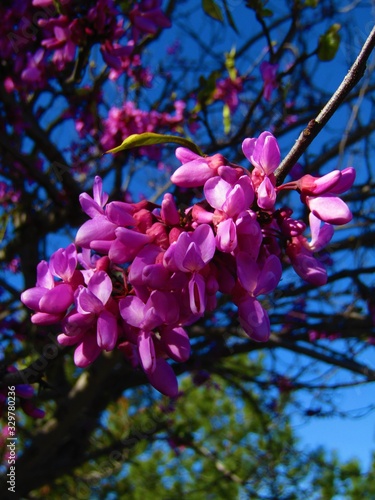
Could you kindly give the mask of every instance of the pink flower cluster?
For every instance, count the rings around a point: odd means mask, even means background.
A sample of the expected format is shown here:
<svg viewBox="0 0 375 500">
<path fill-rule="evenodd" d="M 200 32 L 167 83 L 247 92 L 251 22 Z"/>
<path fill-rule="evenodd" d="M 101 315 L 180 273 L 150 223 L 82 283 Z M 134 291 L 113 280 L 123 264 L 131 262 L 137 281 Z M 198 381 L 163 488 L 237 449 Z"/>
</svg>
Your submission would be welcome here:
<svg viewBox="0 0 375 500">
<path fill-rule="evenodd" d="M 78 50 L 89 50 L 98 43 L 104 61 L 111 70 L 110 78 L 117 78 L 125 72 L 133 77 L 137 77 L 134 67 L 140 66 L 140 59 L 136 51 L 136 45 L 143 37 L 155 34 L 158 30 L 169 27 L 171 23 L 161 9 L 161 0 L 142 0 L 133 6 L 128 6 L 128 12 L 121 12 L 113 0 L 98 0 L 94 2 L 78 3 L 72 0 L 62 0 L 57 4 L 52 0 L 33 0 L 29 2 L 18 1 L 10 8 L 6 6 L 0 8 L 2 20 L 0 43 L 0 54 L 6 63 L 4 68 L 5 86 L 8 92 L 26 87 L 43 87 L 52 74 L 56 75 L 74 63 Z M 130 22 L 129 26 L 125 26 L 125 16 Z"/>
<path fill-rule="evenodd" d="M 153 386 L 166 395 L 175 396 L 178 390 L 176 377 L 167 359 L 184 363 L 190 356 L 190 342 L 185 328 L 216 308 L 218 294 L 226 294 L 238 308 L 239 321 L 247 334 L 256 341 L 267 341 L 270 334 L 270 320 L 258 297 L 271 293 L 282 277 L 282 263 L 288 255 L 297 274 L 317 286 L 326 282 L 326 270 L 315 254 L 327 244 L 332 235 L 332 224 L 343 224 L 351 219 L 350 210 L 336 195 L 348 189 L 354 180 L 354 169 L 349 169 L 317 179 L 306 175 L 294 183 L 277 188 L 274 172 L 280 161 L 280 151 L 276 140 L 270 132 L 264 132 L 257 138 L 245 139 L 242 151 L 254 167 L 252 171 L 231 163 L 220 154 L 209 157 L 202 157 L 185 148 L 178 148 L 175 155 L 182 164 L 171 177 L 172 182 L 183 188 L 202 188 L 204 199 L 183 211 L 179 210 L 172 195 L 166 193 L 160 207 L 149 202 L 131 203 L 116 201 L 108 203 L 108 196 L 103 192 L 101 179 L 96 176 L 92 198 L 84 192 L 80 197 L 81 206 L 90 219 L 81 226 L 77 233 L 75 243 L 54 253 L 49 262 L 43 261 L 38 265 L 37 286 L 25 291 L 21 297 L 23 303 L 35 311 L 31 322 L 38 324 L 62 323 L 62 332 L 57 339 L 62 345 L 76 345 L 74 357 L 77 366 L 86 367 L 104 350 L 120 349 L 134 366 L 141 366 Z M 301 201 L 310 207 L 311 242 L 302 235 L 306 228 L 303 222 L 291 218 L 292 211 L 288 208 L 275 209 L 277 196 L 281 189 L 298 189 L 301 194 Z"/>
<path fill-rule="evenodd" d="M 105 131 L 101 139 L 101 145 L 105 151 L 113 148 L 120 143 L 127 137 L 133 134 L 160 131 L 164 129 L 170 131 L 176 130 L 184 125 L 184 112 L 186 104 L 182 101 L 177 101 L 174 103 L 175 111 L 174 115 L 167 113 L 154 110 L 148 111 L 141 110 L 132 101 L 126 101 L 121 108 L 113 107 L 109 111 L 108 118 L 103 121 Z M 138 154 L 147 156 L 152 159 L 156 160 L 160 160 L 160 148 L 156 146 L 139 147 Z"/>
</svg>

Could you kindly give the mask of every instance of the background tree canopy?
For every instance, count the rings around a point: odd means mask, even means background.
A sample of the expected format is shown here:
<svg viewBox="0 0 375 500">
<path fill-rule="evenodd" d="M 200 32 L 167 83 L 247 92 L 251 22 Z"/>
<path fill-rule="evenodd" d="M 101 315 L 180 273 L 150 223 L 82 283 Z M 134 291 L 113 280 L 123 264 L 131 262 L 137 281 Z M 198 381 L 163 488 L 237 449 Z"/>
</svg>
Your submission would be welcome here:
<svg viewBox="0 0 375 500">
<path fill-rule="evenodd" d="M 21 0 L 1 3 L 0 148 L 1 245 L 0 250 L 0 399 L 3 423 L 0 444 L 4 461 L 0 486 L 5 498 L 161 498 L 165 499 L 240 498 L 269 499 L 372 498 L 375 494 L 374 468 L 364 472 L 356 461 L 343 463 L 325 449 L 302 450 L 290 420 L 297 413 L 304 417 L 342 415 L 333 395 L 340 391 L 375 381 L 374 216 L 374 67 L 373 2 L 322 0 L 249 1 L 221 0 L 179 2 L 94 0 L 82 4 L 73 0 Z M 110 202 L 138 203 L 145 199 L 159 207 L 166 192 L 172 192 L 181 211 L 202 198 L 202 190 L 175 186 L 169 178 L 180 164 L 175 157 L 176 143 L 146 144 L 105 155 L 132 134 L 152 133 L 172 135 L 193 142 L 204 155 L 222 154 L 230 163 L 249 168 L 241 147 L 244 139 L 256 137 L 269 130 L 279 142 L 287 182 L 308 174 L 319 178 L 335 169 L 356 168 L 356 181 L 343 198 L 353 214 L 352 222 L 339 227 L 321 258 L 328 270 L 328 282 L 320 288 L 299 278 L 285 256 L 282 279 L 276 289 L 260 300 L 270 318 L 271 334 L 266 342 L 250 340 L 239 323 L 237 311 L 226 295 L 220 292 L 217 307 L 186 327 L 192 345 L 190 358 L 181 363 L 169 362 L 179 379 L 179 394 L 171 399 L 152 388 L 142 370 L 133 366 L 125 349 L 106 350 L 87 368 L 77 367 L 73 360 L 74 347 L 59 344 L 60 324 L 33 324 L 30 311 L 20 300 L 20 293 L 35 286 L 37 264 L 74 241 L 78 228 L 88 220 L 79 203 L 80 193 L 92 193 L 96 175 L 101 177 Z M 339 107 L 322 131 L 318 117 L 367 42 L 368 48 L 351 90 L 337 99 Z M 7 471 L 11 458 L 9 447 L 10 386 L 15 388 L 17 451 L 15 493 L 9 487 Z M 308 223 L 309 212 L 295 191 L 280 191 L 278 205 L 291 207 L 294 217 Z M 288 154 L 299 137 L 297 156 Z"/>
</svg>

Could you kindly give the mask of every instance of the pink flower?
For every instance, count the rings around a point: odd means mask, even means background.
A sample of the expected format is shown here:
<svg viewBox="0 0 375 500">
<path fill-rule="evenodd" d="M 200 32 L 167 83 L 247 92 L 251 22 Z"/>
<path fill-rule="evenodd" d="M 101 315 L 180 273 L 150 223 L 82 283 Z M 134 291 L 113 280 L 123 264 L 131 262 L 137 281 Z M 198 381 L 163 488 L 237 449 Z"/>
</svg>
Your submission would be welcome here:
<svg viewBox="0 0 375 500">
<path fill-rule="evenodd" d="M 274 290 L 280 281 L 282 272 L 282 268 L 279 257 L 270 254 L 265 260 L 261 259 L 256 262 L 250 258 L 247 252 L 239 252 L 236 257 L 238 278 L 241 285 L 247 294 L 239 297 L 238 304 L 239 317 L 240 323 L 249 337 L 257 341 L 267 341 L 270 334 L 270 325 L 268 315 L 259 302 L 256 297 L 263 294 L 268 294 Z"/>
<path fill-rule="evenodd" d="M 297 181 L 293 181 L 283 185 L 278 189 L 298 189 L 301 193 L 301 201 L 307 205 L 313 214 L 321 220 L 328 223 L 340 225 L 345 224 L 352 219 L 352 213 L 344 201 L 340 199 L 337 195 L 345 192 L 351 187 L 355 179 L 355 171 L 351 166 L 341 171 L 336 170 L 319 178 L 312 176 L 308 174 L 302 177 Z"/>
<path fill-rule="evenodd" d="M 31 320 L 36 324 L 42 324 L 46 325 L 53 324 L 62 319 L 70 305 L 72 305 L 74 297 L 74 291 L 83 281 L 83 277 L 79 271 L 76 271 L 77 259 L 77 252 L 74 244 L 70 244 L 66 249 L 60 249 L 51 256 L 50 265 L 45 260 L 39 263 L 37 269 L 37 281 L 36 286 L 25 291 L 21 295 L 21 301 L 28 307 L 36 311 Z M 53 276 L 60 277 L 62 281 L 56 282 Z"/>
<path fill-rule="evenodd" d="M 267 61 L 263 61 L 260 66 L 260 70 L 261 74 L 264 84 L 264 88 L 263 92 L 264 98 L 268 101 L 270 101 L 273 90 L 278 87 L 277 77 L 277 73 L 279 66 L 275 64 L 268 63 Z"/>
<path fill-rule="evenodd" d="M 112 282 L 108 275 L 103 271 L 98 271 L 93 274 L 88 283 L 87 288 L 81 285 L 76 292 L 75 297 L 76 309 L 70 312 L 64 321 L 64 333 L 58 336 L 58 341 L 64 345 L 73 345 L 78 344 L 74 354 L 74 360 L 76 365 L 82 367 L 86 367 L 98 357 L 102 350 L 112 351 L 116 345 L 118 337 L 117 314 L 117 308 L 113 306 L 111 298 L 112 289 Z"/>
<path fill-rule="evenodd" d="M 323 264 L 313 256 L 312 252 L 306 247 L 305 240 L 302 236 L 292 237 L 291 242 L 287 244 L 286 253 L 290 259 L 294 269 L 299 276 L 306 281 L 316 286 L 323 286 L 327 281 L 327 273 Z"/>
<path fill-rule="evenodd" d="M 97 344 L 101 349 L 112 350 L 116 344 L 117 338 L 117 324 L 115 315 L 105 307 L 110 298 L 112 290 L 112 284 L 108 275 L 103 271 L 97 271 L 91 278 L 86 289 L 83 285 L 79 288 L 76 296 L 77 312 L 85 316 L 89 315 L 94 316 L 97 322 Z"/>
<path fill-rule="evenodd" d="M 166 16 L 161 10 L 161 0 L 141 0 L 141 2 L 133 7 L 129 14 L 129 18 L 133 26 L 133 36 L 135 40 L 138 40 L 140 34 L 156 34 L 157 30 L 161 28 L 167 28 L 171 26 L 169 19 Z"/>
<path fill-rule="evenodd" d="M 253 166 L 263 175 L 268 176 L 274 172 L 280 163 L 280 150 L 276 138 L 269 132 L 267 131 L 260 134 L 259 138 L 249 138 L 244 140 L 242 144 L 243 153 Z"/>
<path fill-rule="evenodd" d="M 254 198 L 254 188 L 250 177 L 246 175 L 243 175 L 233 183 L 228 182 L 220 176 L 216 176 L 207 180 L 204 186 L 204 192 L 207 202 L 214 208 L 223 211 L 229 217 L 234 217 L 245 210 L 246 210 L 252 205 Z"/>
<path fill-rule="evenodd" d="M 171 181 L 178 186 L 186 188 L 203 186 L 208 179 L 217 175 L 217 172 L 220 167 L 227 164 L 226 160 L 222 155 L 218 154 L 211 157 L 203 157 L 186 148 L 180 147 L 176 149 L 176 157 L 183 165 L 176 170 L 171 177 Z"/>
<path fill-rule="evenodd" d="M 269 339 L 270 333 L 270 321 L 266 311 L 264 309 L 258 300 L 254 297 L 248 296 L 238 304 L 238 308 L 239 320 L 242 327 L 249 336 L 249 337 L 258 342 L 265 342 Z"/>
<path fill-rule="evenodd" d="M 156 353 L 161 349 L 175 361 L 184 362 L 190 357 L 190 344 L 188 336 L 183 328 L 175 326 L 179 319 L 179 306 L 175 297 L 169 293 L 153 291 L 146 303 L 136 296 L 130 296 L 120 300 L 120 313 L 126 324 L 138 328 L 137 342 L 139 357 L 142 367 L 153 386 L 163 393 L 171 397 L 175 396 L 178 390 L 177 381 L 173 371 L 165 360 Z M 160 340 L 156 338 L 151 330 L 158 328 Z"/>
<path fill-rule="evenodd" d="M 227 77 L 216 82 L 216 88 L 213 95 L 213 99 L 222 100 L 229 108 L 231 113 L 234 113 L 238 106 L 239 100 L 238 95 L 243 89 L 243 80 L 241 77 L 237 77 L 234 79 Z"/>
<path fill-rule="evenodd" d="M 177 241 L 169 247 L 164 256 L 164 262 L 167 268 L 174 270 L 180 270 L 184 272 L 196 272 L 202 269 L 212 258 L 215 252 L 215 238 L 212 230 L 210 226 L 206 224 L 201 224 L 195 231 L 190 233 L 186 232 L 181 233 Z"/>
</svg>

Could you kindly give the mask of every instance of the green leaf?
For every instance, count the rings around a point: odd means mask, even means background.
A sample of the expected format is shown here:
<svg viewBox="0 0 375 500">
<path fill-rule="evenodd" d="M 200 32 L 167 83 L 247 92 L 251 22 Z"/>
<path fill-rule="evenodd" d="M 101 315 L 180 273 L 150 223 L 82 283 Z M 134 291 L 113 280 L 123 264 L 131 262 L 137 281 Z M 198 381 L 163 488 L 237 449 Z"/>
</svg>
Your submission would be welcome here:
<svg viewBox="0 0 375 500">
<path fill-rule="evenodd" d="M 224 131 L 227 135 L 230 131 L 231 125 L 231 115 L 229 106 L 226 104 L 224 104 L 223 109 L 223 121 Z"/>
<path fill-rule="evenodd" d="M 224 7 L 226 16 L 229 24 L 236 33 L 238 34 L 239 32 L 236 26 L 234 21 L 229 7 L 228 8 L 227 0 L 224 0 Z"/>
<path fill-rule="evenodd" d="M 205 156 L 204 154 L 196 144 L 188 139 L 182 137 L 170 135 L 166 135 L 148 132 L 144 133 L 138 134 L 133 134 L 128 137 L 123 141 L 121 145 L 105 152 L 105 154 L 110 153 L 116 153 L 133 148 L 158 144 L 172 143 L 176 143 L 191 150 L 201 156 Z"/>
<path fill-rule="evenodd" d="M 320 36 L 318 46 L 317 55 L 321 61 L 329 61 L 333 59 L 336 54 L 340 44 L 341 38 L 338 32 L 341 28 L 341 24 L 335 23 L 322 35 Z"/>
<path fill-rule="evenodd" d="M 255 11 L 256 15 L 260 16 L 261 17 L 269 17 L 273 15 L 273 11 L 267 8 L 265 8 L 265 6 L 268 2 L 268 0 L 248 0 L 245 6 Z"/>
<path fill-rule="evenodd" d="M 319 0 L 305 0 L 305 6 L 307 7 L 316 8 L 319 2 Z"/>
<path fill-rule="evenodd" d="M 225 65 L 229 75 L 232 81 L 235 80 L 235 79 L 237 75 L 237 71 L 235 66 L 235 62 L 236 52 L 234 48 L 233 47 L 229 53 L 225 53 Z"/>
<path fill-rule="evenodd" d="M 221 77 L 221 72 L 217 71 L 213 71 L 207 78 L 200 76 L 199 81 L 199 87 L 200 89 L 197 96 L 198 105 L 194 111 L 198 112 L 204 107 L 212 103 L 214 93 L 216 89 L 216 83 L 217 79 Z"/>
<path fill-rule="evenodd" d="M 202 7 L 205 13 L 214 19 L 218 21 L 223 22 L 224 18 L 221 10 L 214 0 L 202 0 Z"/>
</svg>

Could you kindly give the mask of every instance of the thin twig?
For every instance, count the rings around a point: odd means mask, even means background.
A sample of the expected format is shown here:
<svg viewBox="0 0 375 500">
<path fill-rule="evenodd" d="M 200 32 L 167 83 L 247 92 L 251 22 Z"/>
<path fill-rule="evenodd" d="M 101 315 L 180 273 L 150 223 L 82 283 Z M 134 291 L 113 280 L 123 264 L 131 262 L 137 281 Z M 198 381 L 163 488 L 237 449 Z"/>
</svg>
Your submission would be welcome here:
<svg viewBox="0 0 375 500">
<path fill-rule="evenodd" d="M 301 133 L 293 147 L 281 163 L 275 172 L 278 185 L 282 184 L 286 176 L 307 148 L 339 107 L 343 102 L 350 92 L 363 76 L 366 69 L 366 63 L 371 53 L 375 46 L 375 26 L 371 32 L 361 50 L 357 58 L 340 85 L 336 91 L 317 117 L 309 122 L 307 126 Z"/>
</svg>

